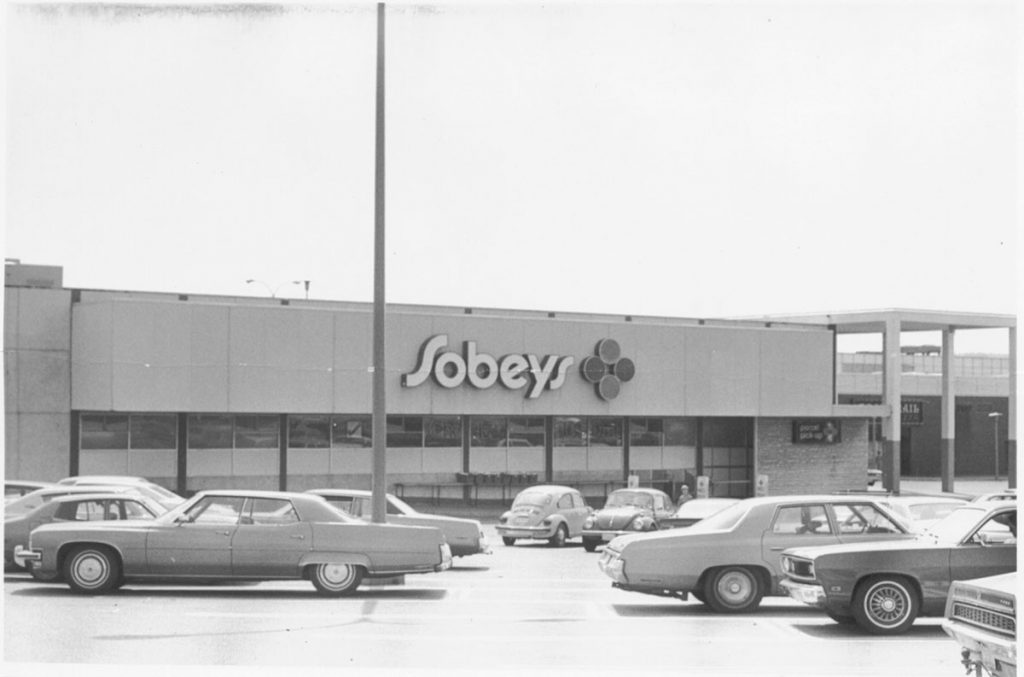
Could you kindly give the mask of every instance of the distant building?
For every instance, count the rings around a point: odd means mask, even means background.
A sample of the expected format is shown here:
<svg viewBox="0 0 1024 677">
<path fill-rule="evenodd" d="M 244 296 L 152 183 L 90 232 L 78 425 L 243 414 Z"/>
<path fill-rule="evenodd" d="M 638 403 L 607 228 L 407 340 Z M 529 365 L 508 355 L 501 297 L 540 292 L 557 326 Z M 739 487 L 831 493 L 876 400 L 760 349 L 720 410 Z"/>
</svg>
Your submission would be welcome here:
<svg viewBox="0 0 1024 677">
<path fill-rule="evenodd" d="M 891 414 L 882 397 L 882 354 L 835 355 L 836 322 L 664 318 L 389 304 L 387 339 L 387 482 L 409 496 L 507 498 L 509 488 L 532 480 L 575 484 L 591 495 L 602 494 L 633 476 L 672 489 L 706 475 L 713 496 L 753 496 L 756 482 L 772 494 L 864 488 L 866 472 L 884 456 L 881 426 Z M 369 489 L 372 464 L 371 407 L 372 305 L 359 303 L 64 288 L 60 267 L 10 264 L 6 266 L 4 336 L 7 477 L 52 480 L 71 474 L 141 474 L 183 493 L 214 487 L 305 488 L 330 486 Z M 957 357 L 955 466 L 958 476 L 991 473 L 996 426 L 1000 432 L 1003 473 L 1016 448 L 1007 406 L 1011 390 L 1007 357 Z M 941 355 L 902 352 L 900 462 L 905 474 L 940 475 Z M 1011 317 L 985 316 L 985 322 L 1014 327 Z"/>
</svg>

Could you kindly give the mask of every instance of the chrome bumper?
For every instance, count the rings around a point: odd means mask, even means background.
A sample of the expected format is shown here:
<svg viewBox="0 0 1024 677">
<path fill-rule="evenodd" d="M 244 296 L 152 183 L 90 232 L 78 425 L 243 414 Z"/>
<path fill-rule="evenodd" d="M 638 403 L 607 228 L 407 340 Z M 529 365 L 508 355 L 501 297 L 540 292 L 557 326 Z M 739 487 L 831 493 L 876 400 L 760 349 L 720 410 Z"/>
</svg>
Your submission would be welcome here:
<svg viewBox="0 0 1024 677">
<path fill-rule="evenodd" d="M 786 579 L 780 582 L 780 587 L 792 598 L 806 604 L 817 607 L 825 607 L 826 597 L 823 586 L 814 584 L 806 584 Z"/>
<path fill-rule="evenodd" d="M 28 562 L 36 562 L 41 561 L 42 555 L 40 552 L 26 548 L 21 545 L 16 545 L 14 549 L 13 556 L 14 562 L 19 566 L 23 568 L 28 568 Z"/>
</svg>

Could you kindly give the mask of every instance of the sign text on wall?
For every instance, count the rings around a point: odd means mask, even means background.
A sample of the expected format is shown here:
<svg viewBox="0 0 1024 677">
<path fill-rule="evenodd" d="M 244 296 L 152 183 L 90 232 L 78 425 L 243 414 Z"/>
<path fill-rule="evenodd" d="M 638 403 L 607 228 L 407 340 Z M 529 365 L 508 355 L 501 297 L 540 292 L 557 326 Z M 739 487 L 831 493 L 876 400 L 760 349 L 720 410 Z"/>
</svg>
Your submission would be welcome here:
<svg viewBox="0 0 1024 677">
<path fill-rule="evenodd" d="M 792 430 L 792 443 L 797 444 L 833 444 L 841 441 L 841 433 L 840 422 L 836 419 L 817 419 L 813 420 L 794 420 Z"/>
</svg>

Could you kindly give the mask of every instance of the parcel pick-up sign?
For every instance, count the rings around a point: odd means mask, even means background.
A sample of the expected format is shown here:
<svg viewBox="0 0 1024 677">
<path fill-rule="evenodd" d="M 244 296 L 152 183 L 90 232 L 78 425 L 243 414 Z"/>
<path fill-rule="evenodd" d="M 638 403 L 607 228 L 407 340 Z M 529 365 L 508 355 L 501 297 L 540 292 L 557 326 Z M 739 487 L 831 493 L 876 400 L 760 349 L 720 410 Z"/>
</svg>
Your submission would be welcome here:
<svg viewBox="0 0 1024 677">
<path fill-rule="evenodd" d="M 840 421 L 836 419 L 816 419 L 812 420 L 793 420 L 792 441 L 795 444 L 834 444 L 841 441 L 841 432 Z"/>
</svg>

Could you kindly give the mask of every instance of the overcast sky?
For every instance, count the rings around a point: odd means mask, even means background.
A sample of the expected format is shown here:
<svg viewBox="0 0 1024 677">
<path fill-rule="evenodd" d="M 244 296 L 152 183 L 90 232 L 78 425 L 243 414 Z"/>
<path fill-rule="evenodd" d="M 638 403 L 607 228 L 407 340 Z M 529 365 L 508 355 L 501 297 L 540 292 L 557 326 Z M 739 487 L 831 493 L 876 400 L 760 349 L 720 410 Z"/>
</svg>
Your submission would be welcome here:
<svg viewBox="0 0 1024 677">
<path fill-rule="evenodd" d="M 1020 33 L 1013 2 L 823 2 L 623 4 L 389 4 L 387 31 L 387 298 L 389 302 L 689 317 L 716 317 L 901 307 L 1003 313 L 1018 311 L 1017 41 Z M 370 301 L 373 293 L 375 4 L 322 5 L 20 5 L 8 7 L 5 256 L 63 267 L 66 286 L 240 295 L 303 296 L 292 280 L 309 280 L 313 298 Z M 1005 331 L 993 347 L 1005 352 Z"/>
</svg>

